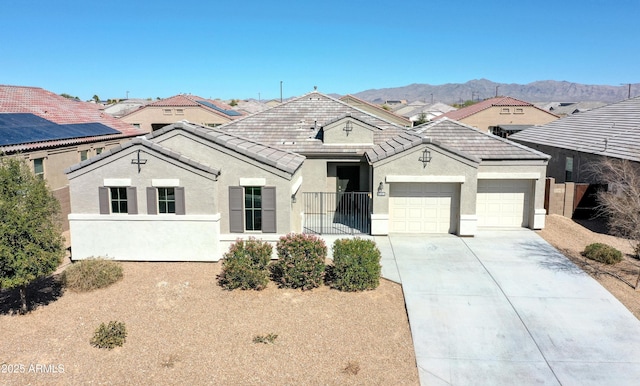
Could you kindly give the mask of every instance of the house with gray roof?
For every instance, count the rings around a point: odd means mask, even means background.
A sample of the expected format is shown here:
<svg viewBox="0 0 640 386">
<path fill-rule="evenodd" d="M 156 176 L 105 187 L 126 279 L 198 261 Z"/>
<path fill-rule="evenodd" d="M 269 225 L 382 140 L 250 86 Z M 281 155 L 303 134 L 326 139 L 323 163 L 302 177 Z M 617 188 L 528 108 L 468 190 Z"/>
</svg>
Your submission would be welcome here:
<svg viewBox="0 0 640 386">
<path fill-rule="evenodd" d="M 71 187 L 72 209 L 70 219 L 74 260 L 104 255 L 123 260 L 173 260 L 208 261 L 220 259 L 228 245 L 238 238 L 255 237 L 274 242 L 282 235 L 292 232 L 341 235 L 405 233 L 409 234 L 450 233 L 471 237 L 481 229 L 493 227 L 526 227 L 538 229 L 544 226 L 544 179 L 548 155 L 448 119 L 408 129 L 322 93 L 312 92 L 269 109 L 214 128 L 184 121 L 173 124 L 69 168 L 67 172 Z"/>
<path fill-rule="evenodd" d="M 509 137 L 512 140 L 545 153 L 551 155 L 547 171 L 547 175 L 554 178 L 559 182 L 598 183 L 590 171 L 590 165 L 606 157 L 640 162 L 640 96 L 579 113 L 574 114 L 540 126 L 534 126 Z"/>
</svg>

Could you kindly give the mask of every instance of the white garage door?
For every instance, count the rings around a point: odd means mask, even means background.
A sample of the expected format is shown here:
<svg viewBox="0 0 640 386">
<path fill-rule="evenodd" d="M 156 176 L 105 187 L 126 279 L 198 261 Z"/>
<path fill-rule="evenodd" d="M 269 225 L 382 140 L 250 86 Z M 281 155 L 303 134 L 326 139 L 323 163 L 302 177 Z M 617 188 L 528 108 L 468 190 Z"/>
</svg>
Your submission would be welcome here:
<svg viewBox="0 0 640 386">
<path fill-rule="evenodd" d="M 458 184 L 440 183 L 392 183 L 390 191 L 390 232 L 397 233 L 444 233 L 455 232 L 455 216 L 457 205 L 457 198 Z"/>
<path fill-rule="evenodd" d="M 530 180 L 478 180 L 477 207 L 478 227 L 522 227 L 528 225 L 529 205 L 530 192 L 532 184 Z"/>
</svg>

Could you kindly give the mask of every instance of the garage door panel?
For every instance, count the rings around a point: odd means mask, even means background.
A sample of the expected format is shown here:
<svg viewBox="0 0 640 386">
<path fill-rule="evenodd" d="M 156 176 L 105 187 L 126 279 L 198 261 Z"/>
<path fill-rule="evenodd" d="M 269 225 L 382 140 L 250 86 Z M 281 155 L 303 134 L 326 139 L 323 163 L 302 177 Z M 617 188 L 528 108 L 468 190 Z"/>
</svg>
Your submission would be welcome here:
<svg viewBox="0 0 640 386">
<path fill-rule="evenodd" d="M 456 184 L 410 183 L 392 183 L 389 203 L 390 207 L 390 231 L 398 233 L 446 233 L 454 231 L 456 222 L 454 217 L 457 212 L 457 193 Z"/>
<path fill-rule="evenodd" d="M 483 227 L 520 227 L 528 225 L 529 201 L 531 193 L 532 184 L 530 180 L 478 180 L 478 187 L 476 213 L 478 217 L 478 226 Z"/>
</svg>

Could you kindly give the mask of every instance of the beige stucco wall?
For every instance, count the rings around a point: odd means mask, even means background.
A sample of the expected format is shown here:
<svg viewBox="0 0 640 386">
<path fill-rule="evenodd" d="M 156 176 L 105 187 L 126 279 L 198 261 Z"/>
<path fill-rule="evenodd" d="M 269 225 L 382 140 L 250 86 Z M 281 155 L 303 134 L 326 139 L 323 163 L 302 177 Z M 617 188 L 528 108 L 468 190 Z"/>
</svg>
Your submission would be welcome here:
<svg viewBox="0 0 640 386">
<path fill-rule="evenodd" d="M 502 107 L 494 106 L 467 117 L 459 120 L 459 121 L 479 129 L 484 132 L 488 132 L 490 126 L 495 126 L 503 124 L 511 124 L 516 125 L 523 124 L 540 125 L 548 123 L 559 118 L 549 113 L 531 106 L 504 106 L 509 109 L 509 113 L 502 113 Z M 524 113 L 518 114 L 514 113 L 516 108 L 522 108 Z"/>
<path fill-rule="evenodd" d="M 185 208 L 187 214 L 213 214 L 218 213 L 218 202 L 216 198 L 217 186 L 213 175 L 184 166 L 177 161 L 141 146 L 132 146 L 100 162 L 95 163 L 70 174 L 70 184 L 71 206 L 72 213 L 95 214 L 99 213 L 98 187 L 105 186 L 104 179 L 130 179 L 131 185 L 137 187 L 137 195 L 138 213 L 147 214 L 146 188 L 152 186 L 152 179 L 179 179 L 179 186 L 185 187 Z M 130 162 L 137 157 L 140 149 L 140 159 L 147 159 L 146 164 L 142 165 L 139 174 L 137 170 L 138 166 Z"/>
<path fill-rule="evenodd" d="M 216 198 L 217 188 L 214 175 L 193 168 L 139 145 L 130 147 L 102 160 L 70 173 L 71 213 L 69 217 L 71 238 L 72 258 L 76 260 L 96 256 L 101 256 L 122 260 L 167 261 L 214 261 L 220 258 L 218 202 Z M 147 201 L 146 188 L 153 186 L 153 179 L 175 179 L 185 190 L 185 203 L 186 215 L 163 214 L 147 215 Z M 105 179 L 123 179 L 127 186 L 136 186 L 138 215 L 117 214 L 99 215 L 99 199 L 98 188 L 105 185 Z M 146 160 L 138 173 L 137 165 L 130 162 L 138 156 L 140 149 L 140 158 Z"/>
<path fill-rule="evenodd" d="M 478 163 L 456 155 L 434 145 L 430 144 L 417 147 L 375 163 L 373 170 L 373 213 L 380 214 L 389 214 L 389 203 L 390 183 L 386 181 L 388 176 L 453 176 L 465 178 L 460 187 L 460 214 L 475 214 L 477 185 L 476 180 Z M 418 161 L 425 147 L 431 151 L 432 160 L 424 168 L 422 162 Z M 386 196 L 377 196 L 377 188 L 382 181 Z"/>
<path fill-rule="evenodd" d="M 277 233 L 286 233 L 296 228 L 291 216 L 292 207 L 291 188 L 296 179 L 300 174 L 300 170 L 292 176 L 288 173 L 264 164 L 193 135 L 179 130 L 173 130 L 153 140 L 170 149 L 174 149 L 187 157 L 221 171 L 218 180 L 219 189 L 217 195 L 218 209 L 221 216 L 221 233 L 229 233 L 229 212 L 228 208 L 229 198 L 228 186 L 241 186 L 241 179 L 264 179 L 264 186 L 272 186 L 276 188 L 276 195 Z"/>
<path fill-rule="evenodd" d="M 374 136 L 373 129 L 365 124 L 359 121 L 347 118 L 326 126 L 323 130 L 323 142 L 325 146 L 356 144 L 373 144 Z M 351 131 L 348 132 L 344 130 L 347 124 L 350 124 Z"/>
<path fill-rule="evenodd" d="M 162 124 L 169 125 L 184 120 L 197 124 L 206 126 L 211 125 L 220 125 L 231 121 L 231 119 L 204 109 L 204 108 L 188 106 L 179 107 L 146 106 L 120 119 L 130 124 L 139 124 L 140 128 L 148 132 L 152 132 L 152 124 Z M 183 109 L 183 114 L 178 114 L 176 110 Z M 171 114 L 165 114 L 164 110 L 171 110 Z"/>
</svg>

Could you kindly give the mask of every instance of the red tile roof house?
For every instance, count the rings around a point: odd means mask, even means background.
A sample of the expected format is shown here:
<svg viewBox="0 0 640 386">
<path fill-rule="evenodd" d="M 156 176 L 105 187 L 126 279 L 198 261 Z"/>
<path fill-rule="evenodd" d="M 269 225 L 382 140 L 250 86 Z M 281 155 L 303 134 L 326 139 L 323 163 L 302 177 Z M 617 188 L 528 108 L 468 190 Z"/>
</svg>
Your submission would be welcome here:
<svg viewBox="0 0 640 386">
<path fill-rule="evenodd" d="M 70 209 L 68 180 L 63 171 L 68 167 L 128 141 L 132 138 L 144 134 L 141 130 L 114 118 L 96 108 L 95 104 L 69 99 L 40 88 L 31 87 L 0 85 L 0 154 L 20 156 L 29 160 L 35 173 L 44 176 L 48 185 L 60 202 L 65 220 Z M 63 226 L 68 230 L 68 223 L 64 220 Z"/>
<path fill-rule="evenodd" d="M 168 98 L 164 99 L 145 105 L 122 116 L 120 119 L 147 132 L 158 130 L 168 125 L 184 120 L 204 126 L 211 127 L 215 127 L 230 122 L 243 116 L 243 114 L 235 110 L 229 105 L 221 101 L 206 99 L 198 96 L 187 94 L 181 94 Z"/>
<path fill-rule="evenodd" d="M 457 110 L 448 112 L 437 117 L 434 119 L 447 118 L 452 119 L 480 129 L 482 131 L 491 133 L 504 138 L 508 137 L 512 133 L 517 132 L 531 126 L 546 124 L 559 118 L 551 112 L 539 108 L 528 102 L 522 101 L 511 97 L 499 96 L 500 97 L 491 98 Z"/>
<path fill-rule="evenodd" d="M 67 169 L 72 200 L 71 227 L 73 260 L 105 255 L 121 260 L 190 261 L 214 261 L 220 259 L 229 244 L 238 238 L 255 237 L 271 242 L 290 232 L 349 235 L 358 234 L 385 235 L 391 233 L 451 233 L 469 237 L 484 227 L 542 228 L 544 224 L 544 177 L 549 156 L 455 121 L 444 119 L 410 129 L 395 124 L 320 92 L 312 92 L 269 109 L 214 128 L 183 121 L 155 131 Z"/>
</svg>

